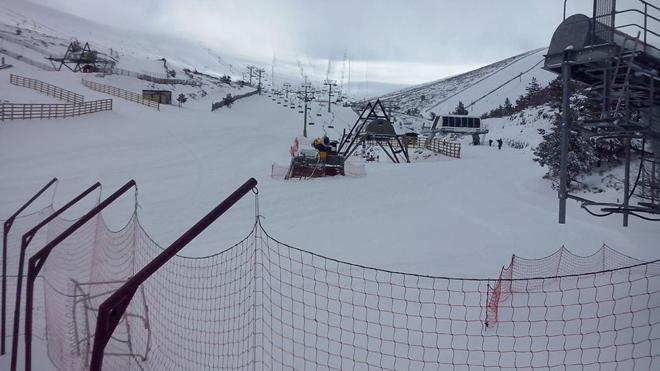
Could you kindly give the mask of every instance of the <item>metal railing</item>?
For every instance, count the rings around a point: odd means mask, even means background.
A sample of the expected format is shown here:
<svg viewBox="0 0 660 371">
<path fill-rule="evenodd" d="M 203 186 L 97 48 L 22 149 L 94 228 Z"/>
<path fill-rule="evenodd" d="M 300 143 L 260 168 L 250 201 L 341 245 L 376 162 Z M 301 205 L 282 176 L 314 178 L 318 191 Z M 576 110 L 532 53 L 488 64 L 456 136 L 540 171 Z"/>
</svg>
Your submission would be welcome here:
<svg viewBox="0 0 660 371">
<path fill-rule="evenodd" d="M 93 90 L 111 95 L 133 102 L 145 105 L 154 108 L 159 109 L 159 103 L 155 101 L 148 99 L 144 98 L 140 94 L 112 86 L 98 83 L 91 81 L 83 79 L 82 80 L 82 84 L 87 87 Z"/>
<path fill-rule="evenodd" d="M 36 79 L 10 74 L 10 83 L 14 85 L 32 89 L 58 99 L 71 103 L 82 103 L 84 100 L 84 96 L 48 83 Z"/>
<path fill-rule="evenodd" d="M 78 103 L 52 104 L 31 104 L 9 103 L 0 103 L 0 121 L 20 119 L 46 119 L 69 118 L 102 111 L 107 111 L 112 110 L 112 99 L 103 99 L 105 100 L 90 101 Z"/>
<path fill-rule="evenodd" d="M 593 13 L 592 34 L 609 42 L 613 42 L 615 31 L 623 32 L 623 29 L 634 29 L 640 33 L 640 40 L 643 43 L 641 47 L 644 52 L 648 52 L 652 48 L 660 53 L 660 33 L 652 30 L 660 30 L 660 6 L 656 6 L 645 0 L 636 0 L 638 7 L 623 9 L 616 9 L 617 2 L 610 0 L 594 0 L 594 9 Z M 641 16 L 641 19 L 623 24 L 617 24 L 617 15 L 628 14 Z M 658 15 L 649 14 L 656 11 Z"/>
</svg>

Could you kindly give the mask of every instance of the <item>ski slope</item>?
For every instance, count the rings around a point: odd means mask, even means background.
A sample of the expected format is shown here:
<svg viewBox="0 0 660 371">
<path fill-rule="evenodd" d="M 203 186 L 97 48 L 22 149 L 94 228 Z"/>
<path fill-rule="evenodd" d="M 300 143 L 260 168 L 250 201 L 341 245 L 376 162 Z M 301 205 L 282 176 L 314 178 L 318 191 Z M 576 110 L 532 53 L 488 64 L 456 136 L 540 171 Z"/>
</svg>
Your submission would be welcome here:
<svg viewBox="0 0 660 371">
<path fill-rule="evenodd" d="M 0 219 L 6 218 L 53 176 L 60 179 L 55 198 L 56 208 L 98 180 L 102 183 L 105 197 L 132 178 L 138 182 L 138 213 L 141 223 L 158 244 L 167 246 L 250 176 L 259 180 L 260 210 L 263 225 L 276 239 L 323 255 L 368 266 L 426 274 L 463 277 L 496 277 L 513 254 L 528 258 L 544 257 L 563 246 L 580 255 L 589 255 L 605 244 L 622 253 L 643 260 L 658 259 L 657 242 L 660 235 L 657 224 L 632 218 L 630 228 L 621 227 L 621 217 L 591 218 L 574 203 L 569 201 L 567 225 L 557 225 L 557 195 L 543 175 L 545 171 L 532 161 L 531 149 L 540 139 L 536 129 L 548 127 L 549 122 L 531 111 L 527 126 L 509 118 L 484 120 L 490 131 L 487 139 L 506 138 L 528 142 L 529 148 L 521 149 L 472 146 L 463 140 L 462 157 L 395 165 L 384 160 L 366 163 L 366 178 L 328 178 L 305 181 L 282 181 L 270 177 L 272 163 L 288 164 L 291 140 L 302 133 L 302 119 L 297 109 L 284 108 L 265 95 L 246 98 L 212 113 L 209 107 L 228 93 L 239 94 L 248 90 L 204 82 L 205 97 L 195 87 L 163 86 L 174 93 L 199 93 L 181 107 L 163 105 L 159 111 L 93 91 L 82 86 L 80 73 L 48 72 L 7 57 L 13 67 L 0 71 L 0 100 L 21 103 L 56 103 L 53 98 L 9 84 L 9 73 L 36 78 L 85 95 L 86 100 L 113 98 L 113 110 L 72 119 L 11 121 L 0 122 Z M 431 84 L 414 93 L 403 91 L 387 99 L 399 99 L 404 107 L 416 107 L 415 99 L 425 90 L 430 98 L 425 112 L 443 113 L 454 107 L 458 99 L 466 103 L 532 66 L 529 75 L 474 108 L 475 115 L 522 91 L 533 75 L 544 85 L 553 77 L 534 67 L 544 52 L 540 50 L 517 57 L 486 71 L 474 72 L 464 85 L 455 79 L 449 90 L 448 79 Z M 193 44 L 162 44 L 146 46 L 111 29 L 100 34 L 89 33 L 90 42 L 121 50 L 120 67 L 157 74 L 162 64 L 153 60 L 164 56 L 179 67 L 207 65 L 214 72 L 216 62 Z M 254 224 L 254 200 L 247 196 L 185 249 L 183 255 L 200 256 L 215 253 L 244 238 Z M 332 115 L 314 101 L 311 112 L 316 125 L 308 127 L 310 139 L 327 133 L 334 139 L 357 118 L 350 109 L 332 105 Z M 111 227 L 121 229 L 129 220 L 135 200 L 130 194 L 103 213 Z M 33 40 L 45 40 L 55 35 L 61 41 L 82 33 L 85 23 L 67 26 L 37 26 Z M 127 76 L 85 77 L 132 91 L 159 86 Z M 38 57 L 40 52 L 4 39 L 1 47 Z M 41 8 L 24 3 L 18 7 L 35 19 L 49 22 Z M 7 24 L 21 18 L 3 4 L 3 16 Z M 65 215 L 71 218 L 80 216 L 91 203 L 82 204 Z M 619 192 L 607 188 L 598 198 L 616 198 Z M 39 351 L 39 370 L 50 367 L 45 355 Z M 175 59 L 176 49 L 186 50 L 189 60 Z M 7 369 L 8 357 L 0 357 L 0 369 Z M 438 102 L 458 91 L 462 91 L 442 104 Z M 61 44 L 42 47 L 60 50 Z"/>
<path fill-rule="evenodd" d="M 513 102 L 521 95 L 525 94 L 525 89 L 534 77 L 542 87 L 557 77 L 554 74 L 541 69 L 547 48 L 541 48 L 532 50 L 469 72 L 432 82 L 404 89 L 382 96 L 381 99 L 389 105 L 396 106 L 398 112 L 405 112 L 410 109 L 417 109 L 423 117 L 430 117 L 432 112 L 439 115 L 448 114 L 454 111 L 459 101 L 463 102 L 472 115 L 479 116 L 503 104 L 507 97 Z"/>
</svg>

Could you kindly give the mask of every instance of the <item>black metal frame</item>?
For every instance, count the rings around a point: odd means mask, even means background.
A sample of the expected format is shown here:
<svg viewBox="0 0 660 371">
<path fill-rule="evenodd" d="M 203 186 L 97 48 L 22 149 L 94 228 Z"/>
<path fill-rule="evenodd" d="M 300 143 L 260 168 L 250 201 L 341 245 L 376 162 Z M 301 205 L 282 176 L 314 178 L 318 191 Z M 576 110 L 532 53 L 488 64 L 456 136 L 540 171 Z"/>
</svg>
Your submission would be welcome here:
<svg viewBox="0 0 660 371">
<path fill-rule="evenodd" d="M 360 145 L 368 141 L 373 141 L 382 149 L 392 162 L 397 163 L 401 162 L 396 154 L 402 153 L 406 163 L 410 162 L 407 147 L 401 139 L 404 135 L 377 135 L 369 133 L 364 130 L 366 125 L 373 120 L 384 120 L 391 124 L 390 119 L 380 99 L 377 99 L 375 103 L 368 102 L 349 132 L 348 135 L 343 136 L 340 143 L 337 151 L 346 159 L 350 157 Z M 398 149 L 392 145 L 392 141 L 396 141 Z M 383 144 L 387 144 L 387 149 Z"/>
<path fill-rule="evenodd" d="M 85 65 L 93 65 L 96 70 L 105 72 L 108 71 L 108 66 L 114 65 L 114 62 L 110 60 L 98 57 L 98 52 L 91 49 L 88 42 L 86 42 L 80 51 L 75 50 L 74 45 L 75 42 L 71 42 L 67 48 L 65 54 L 62 58 L 52 57 L 47 58 L 51 63 L 54 68 L 58 71 L 60 71 L 63 65 L 72 72 L 81 72 Z M 75 56 L 75 53 L 80 53 L 80 56 Z M 59 65 L 55 64 L 59 61 Z M 73 64 L 73 68 L 69 66 Z"/>
<path fill-rule="evenodd" d="M 24 367 L 25 371 L 31 371 L 32 329 L 33 312 L 34 284 L 38 274 L 52 251 L 58 245 L 77 230 L 97 215 L 121 196 L 130 189 L 134 187 L 138 189 L 135 180 L 131 180 L 79 219 L 72 225 L 56 237 L 36 253 L 29 258 L 28 263 L 28 267 L 26 293 L 26 301 L 25 334 L 24 338 L 25 344 L 25 363 Z"/>
<path fill-rule="evenodd" d="M 20 318 L 20 309 L 22 285 L 22 281 L 24 269 L 25 255 L 30 243 L 38 231 L 64 212 L 77 203 L 96 189 L 101 189 L 101 183 L 97 182 L 74 198 L 66 204 L 46 218 L 23 235 L 21 241 L 17 279 L 17 284 L 15 300 L 13 330 L 12 336 L 11 371 L 17 371 L 18 349 L 18 345 Z"/>
<path fill-rule="evenodd" d="M 3 239 L 2 276 L 2 287 L 1 310 L 0 349 L 0 355 L 4 355 L 6 352 L 5 346 L 6 328 L 6 292 L 7 270 L 7 253 L 8 235 L 16 217 L 20 214 L 49 188 L 54 184 L 58 182 L 58 178 L 54 178 L 43 187 L 31 198 L 24 204 L 12 215 L 3 223 Z"/>
</svg>

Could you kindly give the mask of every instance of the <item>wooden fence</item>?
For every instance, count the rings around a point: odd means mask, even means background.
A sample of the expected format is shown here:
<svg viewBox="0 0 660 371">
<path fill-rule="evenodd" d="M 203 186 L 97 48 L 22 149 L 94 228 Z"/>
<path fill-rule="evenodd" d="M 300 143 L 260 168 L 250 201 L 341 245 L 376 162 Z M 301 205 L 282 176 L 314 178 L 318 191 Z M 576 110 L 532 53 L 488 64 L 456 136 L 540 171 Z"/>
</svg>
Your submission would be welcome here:
<svg viewBox="0 0 660 371">
<path fill-rule="evenodd" d="M 84 96 L 42 81 L 12 74 L 10 76 L 10 83 L 14 85 L 32 89 L 40 92 L 52 97 L 71 103 L 82 103 L 84 100 Z"/>
<path fill-rule="evenodd" d="M 82 84 L 87 87 L 93 90 L 108 94 L 133 102 L 145 105 L 154 108 L 159 109 L 159 104 L 158 102 L 143 98 L 141 94 L 136 93 L 108 85 L 102 84 L 87 80 L 82 79 Z"/>
<path fill-rule="evenodd" d="M 431 151 L 455 158 L 460 158 L 461 144 L 454 142 L 450 142 L 440 139 L 435 138 L 419 137 L 407 137 L 406 140 L 408 146 L 414 148 L 423 148 L 431 150 Z"/>
<path fill-rule="evenodd" d="M 0 120 L 29 119 L 48 119 L 67 118 L 103 111 L 112 110 L 112 99 L 102 99 L 104 100 L 90 101 L 76 103 L 54 104 L 30 104 L 8 103 L 0 103 Z"/>
<path fill-rule="evenodd" d="M 256 94 L 260 91 L 256 90 L 251 92 L 239 95 L 233 96 L 232 97 L 232 103 L 240 99 L 242 99 Z M 212 111 L 214 111 L 226 105 L 223 101 L 218 102 L 212 103 Z"/>
<path fill-rule="evenodd" d="M 164 78 L 160 78 L 144 74 L 138 74 L 137 77 L 139 79 L 155 83 L 162 84 L 175 84 L 195 86 L 201 86 L 201 82 L 193 80 L 176 79 Z"/>
</svg>

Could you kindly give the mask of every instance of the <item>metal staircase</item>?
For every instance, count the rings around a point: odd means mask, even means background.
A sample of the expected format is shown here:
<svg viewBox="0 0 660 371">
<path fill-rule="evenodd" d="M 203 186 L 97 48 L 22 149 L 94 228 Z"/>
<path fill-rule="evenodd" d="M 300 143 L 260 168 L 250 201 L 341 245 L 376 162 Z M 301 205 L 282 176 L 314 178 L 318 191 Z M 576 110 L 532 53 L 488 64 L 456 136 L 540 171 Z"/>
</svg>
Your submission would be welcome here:
<svg viewBox="0 0 660 371">
<path fill-rule="evenodd" d="M 599 112 L 581 112 L 582 120 L 570 124 L 569 108 L 565 110 L 564 130 L 579 130 L 596 142 L 613 139 L 623 144 L 625 156 L 625 175 L 622 202 L 597 202 L 569 194 L 566 188 L 560 189 L 560 223 L 565 222 L 565 200 L 569 198 L 580 201 L 584 209 L 597 217 L 623 213 L 623 224 L 627 227 L 629 215 L 651 220 L 660 220 L 660 111 L 660 93 L 657 88 L 660 84 L 660 41 L 655 41 L 655 45 L 651 45 L 651 36 L 660 39 L 660 35 L 652 30 L 660 28 L 660 19 L 651 14 L 650 10 L 660 12 L 660 8 L 643 0 L 637 0 L 638 9 L 617 10 L 615 0 L 595 0 L 593 16 L 575 15 L 568 18 L 555 31 L 544 65 L 545 69 L 563 75 L 566 90 L 570 79 L 589 85 L 590 97 L 599 108 Z M 617 26 L 615 16 L 626 13 L 642 14 L 644 25 L 628 24 Z M 639 163 L 635 176 L 631 176 L 633 153 L 638 153 Z M 620 30 L 634 26 L 637 30 L 635 37 Z M 563 150 L 562 161 L 566 161 L 567 146 Z M 569 107 L 568 103 L 569 95 L 565 94 L 565 107 Z"/>
</svg>

